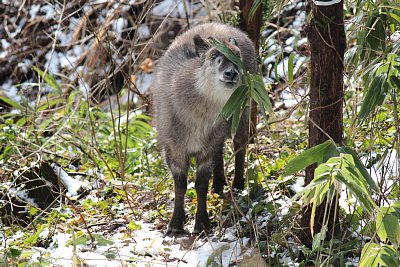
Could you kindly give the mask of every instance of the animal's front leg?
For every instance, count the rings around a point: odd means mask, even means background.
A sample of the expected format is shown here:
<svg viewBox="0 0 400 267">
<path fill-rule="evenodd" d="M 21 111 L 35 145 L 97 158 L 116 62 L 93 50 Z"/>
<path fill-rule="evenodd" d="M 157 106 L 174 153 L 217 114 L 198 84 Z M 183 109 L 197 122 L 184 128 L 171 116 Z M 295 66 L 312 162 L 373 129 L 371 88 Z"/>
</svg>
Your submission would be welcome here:
<svg viewBox="0 0 400 267">
<path fill-rule="evenodd" d="M 168 226 L 168 229 L 166 235 L 169 236 L 186 233 L 184 229 L 185 215 L 184 204 L 185 196 L 187 188 L 187 175 L 189 163 L 187 159 L 182 159 L 179 161 L 175 161 L 171 160 L 175 157 L 169 157 L 167 154 L 167 162 L 173 176 L 174 182 L 175 199 L 174 200 L 174 208 L 171 220 Z"/>
<path fill-rule="evenodd" d="M 199 234 L 203 232 L 208 233 L 210 228 L 210 224 L 207 209 L 207 196 L 209 181 L 212 171 L 212 162 L 211 157 L 197 157 L 197 168 L 195 186 L 196 191 L 197 195 L 197 209 L 196 213 L 195 222 L 194 233 Z"/>
<path fill-rule="evenodd" d="M 174 189 L 175 193 L 174 208 L 171 220 L 168 226 L 168 229 L 166 235 L 171 236 L 178 234 L 182 234 L 185 233 L 184 228 L 185 215 L 184 204 L 185 197 L 187 186 L 187 179 L 186 175 L 175 175 L 174 178 Z"/>
</svg>

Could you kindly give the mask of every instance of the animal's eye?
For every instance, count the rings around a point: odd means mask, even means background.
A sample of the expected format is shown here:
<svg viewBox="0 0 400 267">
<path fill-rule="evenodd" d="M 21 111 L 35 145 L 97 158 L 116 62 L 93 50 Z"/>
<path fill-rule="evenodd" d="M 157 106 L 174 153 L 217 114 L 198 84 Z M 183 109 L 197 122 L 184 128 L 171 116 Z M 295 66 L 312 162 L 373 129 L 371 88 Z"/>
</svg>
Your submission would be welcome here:
<svg viewBox="0 0 400 267">
<path fill-rule="evenodd" d="M 211 54 L 211 59 L 214 60 L 218 57 L 218 53 L 215 53 Z"/>
<path fill-rule="evenodd" d="M 237 42 L 234 38 L 229 38 L 229 43 L 236 46 L 238 45 Z"/>
</svg>

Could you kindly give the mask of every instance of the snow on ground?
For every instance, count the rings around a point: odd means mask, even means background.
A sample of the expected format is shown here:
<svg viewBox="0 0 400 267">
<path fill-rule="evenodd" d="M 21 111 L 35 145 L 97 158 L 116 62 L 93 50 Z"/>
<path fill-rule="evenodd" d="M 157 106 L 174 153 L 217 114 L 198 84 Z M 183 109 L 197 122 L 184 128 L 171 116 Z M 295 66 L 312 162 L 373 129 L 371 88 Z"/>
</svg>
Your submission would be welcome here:
<svg viewBox="0 0 400 267">
<path fill-rule="evenodd" d="M 125 264 L 132 263 L 136 266 L 207 266 L 215 262 L 219 266 L 227 266 L 231 263 L 239 259 L 243 259 L 243 255 L 250 255 L 250 249 L 246 248 L 248 244 L 248 239 L 239 240 L 233 235 L 234 229 L 228 229 L 222 241 L 216 237 L 212 237 L 196 240 L 187 237 L 183 238 L 177 238 L 163 237 L 160 231 L 153 229 L 153 225 L 141 222 L 139 224 L 142 229 L 134 231 L 132 237 L 123 232 L 119 232 L 108 239 L 115 242 L 111 245 L 102 246 L 98 245 L 96 249 L 91 250 L 89 245 L 77 245 L 75 249 L 73 245 L 67 245 L 71 240 L 71 235 L 66 233 L 59 233 L 54 236 L 51 244 L 50 249 L 46 250 L 55 266 L 72 266 L 74 259 L 79 259 L 87 264 L 86 266 L 125 266 Z M 44 250 L 39 248 L 34 248 L 38 251 L 32 256 L 31 263 L 35 262 Z"/>
</svg>

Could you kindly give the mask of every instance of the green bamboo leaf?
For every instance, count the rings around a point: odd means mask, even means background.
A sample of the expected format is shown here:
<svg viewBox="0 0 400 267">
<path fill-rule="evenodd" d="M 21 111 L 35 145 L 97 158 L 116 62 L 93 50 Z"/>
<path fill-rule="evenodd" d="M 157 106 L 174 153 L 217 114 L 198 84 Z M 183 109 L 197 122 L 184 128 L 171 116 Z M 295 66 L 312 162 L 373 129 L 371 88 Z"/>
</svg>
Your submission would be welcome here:
<svg viewBox="0 0 400 267">
<path fill-rule="evenodd" d="M 258 105 L 263 107 L 267 114 L 269 114 L 273 113 L 272 105 L 267 91 L 264 83 L 262 79 L 261 75 L 258 75 L 250 74 L 251 85 L 252 85 L 250 89 L 251 91 L 250 93 L 253 97 L 256 93 L 258 96 L 258 102 L 254 99 L 258 104 Z"/>
<path fill-rule="evenodd" d="M 258 9 L 261 5 L 262 4 L 262 0 L 255 0 L 252 4 L 252 6 L 250 10 L 250 14 L 248 20 L 249 20 L 248 22 L 252 21 L 253 18 Z"/>
<path fill-rule="evenodd" d="M 333 173 L 337 172 L 340 170 L 341 158 L 339 157 L 331 157 L 333 158 L 329 158 L 326 162 L 321 164 L 315 169 L 314 173 L 314 177 L 313 182 L 315 182 L 319 181 L 319 179 L 323 178 L 325 178 L 323 179 L 332 177 Z"/>
<path fill-rule="evenodd" d="M 0 101 L 3 102 L 8 105 L 19 110 L 23 110 L 23 107 L 18 103 L 14 101 L 7 97 L 0 96 Z"/>
<path fill-rule="evenodd" d="M 268 115 L 269 113 L 265 110 L 265 106 L 263 104 L 262 106 L 262 101 L 260 96 L 256 93 L 253 93 L 252 95 L 252 99 L 257 103 L 262 114 L 265 121 L 267 122 L 268 120 Z"/>
<path fill-rule="evenodd" d="M 397 251 L 391 246 L 386 245 L 382 245 L 370 242 L 371 243 L 366 243 L 362 251 L 360 260 L 359 267 L 373 267 L 378 266 L 395 267 L 399 267 L 399 255 Z"/>
<path fill-rule="evenodd" d="M 288 60 L 288 80 L 290 85 L 292 86 L 293 84 L 294 78 L 293 80 L 294 74 L 294 55 L 295 54 L 291 53 Z"/>
<path fill-rule="evenodd" d="M 377 233 L 381 240 L 385 242 L 387 240 L 388 240 L 393 244 L 397 244 L 397 246 L 400 242 L 400 226 L 394 210 L 392 207 L 381 207 L 379 212 L 378 212 L 376 221 Z"/>
<path fill-rule="evenodd" d="M 258 105 L 263 116 L 265 121 L 268 121 L 268 114 L 270 114 L 273 112 L 269 110 L 272 109 L 270 105 L 271 105 L 268 98 L 268 102 L 266 104 L 259 92 L 253 88 L 253 90 L 251 94 L 252 98 Z M 265 109 L 267 108 L 268 110 Z"/>
<path fill-rule="evenodd" d="M 92 234 L 92 237 L 96 240 L 98 245 L 103 246 L 112 245 L 115 243 L 112 241 L 107 239 L 103 236 L 99 234 Z"/>
<path fill-rule="evenodd" d="M 220 114 L 224 119 L 228 120 L 232 115 L 235 111 L 235 110 L 240 108 L 242 102 L 246 101 L 246 96 L 248 92 L 248 90 L 247 86 L 243 85 L 241 85 L 234 91 L 224 106 Z"/>
<path fill-rule="evenodd" d="M 231 131 L 231 135 L 233 136 L 235 135 L 239 125 L 243 109 L 242 108 L 238 108 L 234 110 L 232 118 Z"/>
<path fill-rule="evenodd" d="M 394 76 L 390 76 L 390 81 L 393 87 L 395 87 L 397 90 L 398 91 L 400 92 L 400 79 L 398 77 Z"/>
<path fill-rule="evenodd" d="M 364 165 L 358 157 L 357 153 L 355 151 L 348 147 L 339 147 L 338 149 L 340 153 L 343 153 L 352 155 L 356 169 L 359 171 L 363 178 L 364 182 L 368 185 L 370 190 L 373 190 L 376 194 L 379 190 L 375 182 L 372 178 L 367 170 Z"/>
<path fill-rule="evenodd" d="M 33 235 L 31 235 L 25 239 L 23 243 L 27 245 L 31 245 L 35 244 L 38 240 L 40 236 L 41 233 L 47 228 L 48 228 L 48 224 L 41 224 Z"/>
<path fill-rule="evenodd" d="M 61 98 L 55 98 L 57 99 L 52 99 L 42 103 L 37 109 L 37 111 L 41 111 L 46 110 L 52 108 L 58 104 L 62 104 L 63 103 L 63 99 Z"/>
<path fill-rule="evenodd" d="M 214 38 L 210 38 L 209 40 L 210 44 L 214 47 L 228 59 L 240 68 L 244 70 L 246 70 L 244 64 L 238 56 L 230 50 L 227 46 L 216 39 Z"/>
<path fill-rule="evenodd" d="M 358 121 L 359 119 L 359 124 L 362 124 L 365 120 L 376 107 L 382 104 L 384 100 L 389 87 L 386 81 L 387 75 L 386 73 L 382 73 L 380 74 L 374 78 L 364 98 L 359 114 Z"/>
<path fill-rule="evenodd" d="M 19 248 L 13 247 L 9 247 L 7 255 L 11 256 L 12 258 L 17 259 L 22 254 L 23 250 Z M 2 263 L 1 259 L 0 262 L 1 263 Z M 6 264 L 5 266 L 7 266 Z"/>
<path fill-rule="evenodd" d="M 339 154 L 342 159 L 341 166 L 341 172 L 340 170 L 341 177 L 338 177 L 342 183 L 344 183 L 352 194 L 353 194 L 366 210 L 370 213 L 374 210 L 375 204 L 371 196 L 371 193 L 367 187 L 365 182 L 361 174 L 357 169 L 355 165 L 354 159 L 351 154 Z"/>
<path fill-rule="evenodd" d="M 400 201 L 397 202 L 396 201 L 393 205 L 392 203 L 392 207 L 394 210 L 394 212 L 399 220 L 400 220 Z"/>
<path fill-rule="evenodd" d="M 399 252 L 395 250 L 392 246 L 384 245 L 383 245 L 381 250 L 380 253 L 380 262 L 381 266 L 393 267 L 397 267 L 400 266 L 399 257 Z"/>
<path fill-rule="evenodd" d="M 334 178 L 344 184 L 350 192 L 360 203 L 364 210 L 370 214 L 371 214 L 374 209 L 374 206 L 372 198 L 366 193 L 365 192 L 364 188 L 360 187 L 358 183 L 356 182 L 355 181 L 354 177 L 350 177 L 347 173 L 340 173 Z"/>
<path fill-rule="evenodd" d="M 90 237 L 81 231 L 78 231 L 75 236 L 66 242 L 65 244 L 67 247 L 71 245 L 87 245 L 91 241 Z"/>
<path fill-rule="evenodd" d="M 400 24 L 400 16 L 392 12 L 391 13 L 390 11 L 389 16 L 393 19 L 399 24 Z"/>
<path fill-rule="evenodd" d="M 60 86 L 56 80 L 48 73 L 44 74 L 46 73 L 42 71 L 35 66 L 33 66 L 33 69 L 45 80 L 46 84 L 47 84 L 54 89 L 59 93 L 63 92 L 62 91 Z"/>
<path fill-rule="evenodd" d="M 375 15 L 369 19 L 368 24 L 370 28 L 370 30 L 367 36 L 366 35 L 366 40 L 370 45 L 372 50 L 375 51 L 380 50 L 384 51 L 386 50 L 386 46 L 385 42 L 386 38 L 386 32 L 384 22 L 383 23 L 384 18 L 381 17 L 381 14 L 375 13 Z"/>
<path fill-rule="evenodd" d="M 333 142 L 329 140 L 319 145 L 318 145 L 306 150 L 299 155 L 293 159 L 289 161 L 286 167 L 285 172 L 283 176 L 287 176 L 297 172 L 307 167 L 308 166 L 321 161 L 324 157 L 331 147 L 332 146 L 336 147 L 335 146 Z"/>
<path fill-rule="evenodd" d="M 359 267 L 371 267 L 378 266 L 379 262 L 379 256 L 380 246 L 379 244 L 371 243 L 371 242 L 365 244 L 362 250 L 361 257 L 359 264 Z"/>
</svg>

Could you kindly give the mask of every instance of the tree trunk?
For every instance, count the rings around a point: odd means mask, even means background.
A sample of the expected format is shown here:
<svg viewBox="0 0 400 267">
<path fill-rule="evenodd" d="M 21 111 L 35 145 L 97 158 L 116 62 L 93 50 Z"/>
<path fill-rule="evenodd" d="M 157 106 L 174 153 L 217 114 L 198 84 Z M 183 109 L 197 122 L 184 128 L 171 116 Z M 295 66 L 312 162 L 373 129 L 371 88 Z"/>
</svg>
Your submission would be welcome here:
<svg viewBox="0 0 400 267">
<path fill-rule="evenodd" d="M 262 4 L 259 5 L 256 11 L 252 17 L 250 17 L 250 12 L 254 2 L 254 0 L 239 0 L 239 10 L 241 10 L 240 17 L 240 27 L 243 31 L 247 33 L 249 37 L 253 42 L 257 54 L 259 51 L 259 47 L 260 33 L 262 25 Z M 255 101 L 252 101 L 251 108 L 251 127 L 250 136 L 254 135 L 257 123 L 257 107 Z"/>
<path fill-rule="evenodd" d="M 322 143 L 330 138 L 337 143 L 342 143 L 343 135 L 343 124 L 342 120 L 343 114 L 343 64 L 344 52 L 346 44 L 343 20 L 343 2 L 328 6 L 317 6 L 313 1 L 312 6 L 313 17 L 306 29 L 310 45 L 311 59 L 310 107 L 309 116 L 309 148 Z M 311 248 L 312 240 L 312 236 L 310 225 L 311 207 L 307 207 L 303 212 L 301 223 L 302 231 L 299 237 L 303 243 Z M 338 199 L 334 199 L 332 206 L 328 210 L 327 218 L 329 235 L 338 234 L 338 212 L 334 210 Z M 316 211 L 314 227 L 314 233 L 320 232 L 323 222 L 324 213 L 326 202 L 320 205 Z M 305 185 L 309 184 L 314 177 L 314 171 L 317 166 L 313 165 L 306 169 Z"/>
</svg>

